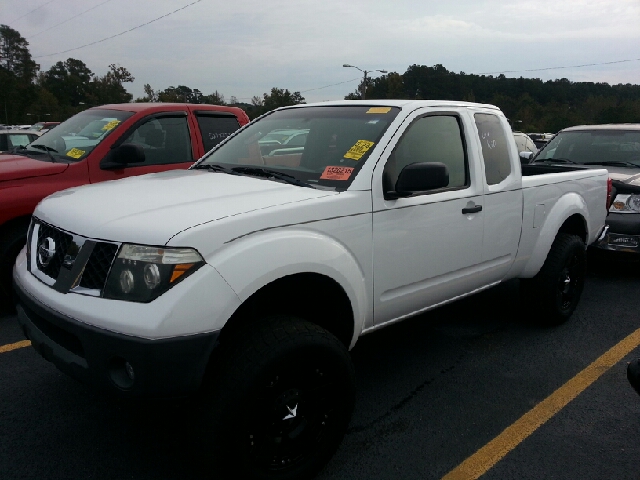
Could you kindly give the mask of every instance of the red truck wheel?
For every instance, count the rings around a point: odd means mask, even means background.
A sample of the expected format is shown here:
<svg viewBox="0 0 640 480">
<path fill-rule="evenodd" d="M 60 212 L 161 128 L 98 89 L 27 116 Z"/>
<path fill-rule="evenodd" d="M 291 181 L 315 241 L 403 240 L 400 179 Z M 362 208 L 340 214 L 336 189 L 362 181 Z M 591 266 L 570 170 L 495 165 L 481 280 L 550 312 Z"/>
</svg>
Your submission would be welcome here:
<svg viewBox="0 0 640 480">
<path fill-rule="evenodd" d="M 11 309 L 13 306 L 10 301 L 12 297 L 12 273 L 16 258 L 18 254 L 26 242 L 26 235 L 28 228 L 29 220 L 25 219 L 6 226 L 0 232 L 0 304 L 4 306 L 9 304 Z"/>
</svg>

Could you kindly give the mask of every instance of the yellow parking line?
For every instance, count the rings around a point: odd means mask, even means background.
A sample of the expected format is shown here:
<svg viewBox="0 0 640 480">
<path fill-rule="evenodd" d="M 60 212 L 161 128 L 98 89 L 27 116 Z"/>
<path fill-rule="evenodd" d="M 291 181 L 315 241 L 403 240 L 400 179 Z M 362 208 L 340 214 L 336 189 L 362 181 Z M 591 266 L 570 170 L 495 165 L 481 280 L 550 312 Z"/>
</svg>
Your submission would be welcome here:
<svg viewBox="0 0 640 480">
<path fill-rule="evenodd" d="M 2 346 L 0 346 L 0 353 L 5 353 L 14 350 L 30 346 L 32 342 L 28 340 L 24 340 L 19 342 Z"/>
<path fill-rule="evenodd" d="M 507 428 L 499 435 L 447 474 L 441 480 L 467 480 L 476 479 L 483 475 L 507 454 L 569 403 L 607 371 L 621 360 L 634 349 L 640 345 L 640 329 L 638 329 L 609 350 L 587 367 Z"/>
</svg>

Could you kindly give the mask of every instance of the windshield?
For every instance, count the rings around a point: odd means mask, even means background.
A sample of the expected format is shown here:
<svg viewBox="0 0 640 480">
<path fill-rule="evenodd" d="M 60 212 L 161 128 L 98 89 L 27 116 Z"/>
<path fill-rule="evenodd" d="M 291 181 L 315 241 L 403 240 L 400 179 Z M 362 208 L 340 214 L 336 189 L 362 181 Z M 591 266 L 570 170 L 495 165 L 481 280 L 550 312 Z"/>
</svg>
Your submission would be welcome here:
<svg viewBox="0 0 640 480">
<path fill-rule="evenodd" d="M 90 109 L 77 114 L 44 134 L 28 146 L 25 150 L 19 152 L 22 154 L 47 155 L 48 158 L 65 161 L 77 161 L 85 157 L 126 119 L 134 114 L 131 112 L 102 109 Z"/>
<path fill-rule="evenodd" d="M 324 186 L 339 189 L 347 188 L 389 125 L 399 113 L 400 108 L 360 106 L 328 106 L 295 108 L 277 111 L 251 124 L 216 150 L 207 155 L 194 168 L 205 168 L 212 165 L 220 165 L 228 171 L 253 172 L 257 169 L 243 169 L 237 167 L 258 167 L 261 171 L 265 170 L 287 174 L 299 181 L 312 186 Z"/>
<path fill-rule="evenodd" d="M 554 161 L 581 164 L 617 164 L 631 166 L 640 166 L 640 131 L 624 130 L 592 130 L 590 131 L 575 131 L 561 132 L 555 137 L 539 152 L 533 161 Z"/>
</svg>

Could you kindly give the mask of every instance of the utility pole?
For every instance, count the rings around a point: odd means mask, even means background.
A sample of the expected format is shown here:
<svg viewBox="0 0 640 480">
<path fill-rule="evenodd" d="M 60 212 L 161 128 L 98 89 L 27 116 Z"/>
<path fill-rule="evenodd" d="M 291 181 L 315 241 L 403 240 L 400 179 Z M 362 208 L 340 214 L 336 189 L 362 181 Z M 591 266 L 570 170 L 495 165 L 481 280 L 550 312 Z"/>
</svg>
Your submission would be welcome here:
<svg viewBox="0 0 640 480">
<path fill-rule="evenodd" d="M 362 72 L 363 72 L 364 75 L 363 82 L 361 90 L 361 99 L 364 100 L 366 99 L 367 75 L 370 73 L 375 72 L 379 72 L 384 74 L 389 73 L 385 70 L 364 70 L 359 68 L 359 67 L 348 64 L 343 64 L 343 67 L 350 68 L 355 68 Z"/>
</svg>

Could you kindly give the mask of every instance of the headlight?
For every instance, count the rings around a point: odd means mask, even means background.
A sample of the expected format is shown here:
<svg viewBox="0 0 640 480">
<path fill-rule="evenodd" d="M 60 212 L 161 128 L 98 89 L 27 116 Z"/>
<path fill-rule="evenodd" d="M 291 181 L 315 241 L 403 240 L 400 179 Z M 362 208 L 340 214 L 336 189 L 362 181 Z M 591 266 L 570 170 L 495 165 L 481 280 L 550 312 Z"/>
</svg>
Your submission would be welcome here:
<svg viewBox="0 0 640 480">
<path fill-rule="evenodd" d="M 626 194 L 618 194 L 615 198 L 610 207 L 609 211 L 616 213 L 640 213 L 640 195 Z"/>
<path fill-rule="evenodd" d="M 188 248 L 168 248 L 123 244 L 109 274 L 104 293 L 105 298 L 115 299 L 146 303 L 151 301 L 168 290 L 174 285 L 194 272 L 205 263 L 202 257 L 196 250 Z"/>
</svg>

